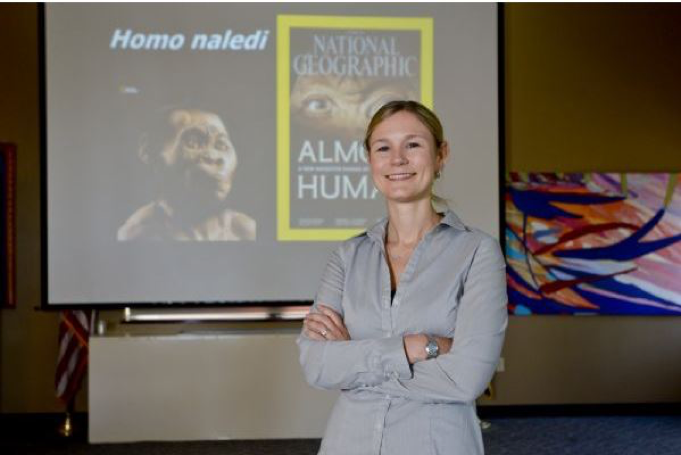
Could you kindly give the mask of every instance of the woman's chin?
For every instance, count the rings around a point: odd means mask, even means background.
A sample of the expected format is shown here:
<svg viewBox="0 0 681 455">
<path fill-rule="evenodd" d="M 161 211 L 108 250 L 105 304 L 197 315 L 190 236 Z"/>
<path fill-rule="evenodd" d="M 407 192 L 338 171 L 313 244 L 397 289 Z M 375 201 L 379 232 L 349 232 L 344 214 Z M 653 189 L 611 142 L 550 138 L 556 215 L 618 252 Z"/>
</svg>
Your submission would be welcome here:
<svg viewBox="0 0 681 455">
<path fill-rule="evenodd" d="M 399 192 L 398 192 L 391 192 L 383 194 L 385 199 L 388 203 L 412 203 L 422 201 L 424 200 L 429 201 L 430 199 L 430 194 L 428 193 Z"/>
</svg>

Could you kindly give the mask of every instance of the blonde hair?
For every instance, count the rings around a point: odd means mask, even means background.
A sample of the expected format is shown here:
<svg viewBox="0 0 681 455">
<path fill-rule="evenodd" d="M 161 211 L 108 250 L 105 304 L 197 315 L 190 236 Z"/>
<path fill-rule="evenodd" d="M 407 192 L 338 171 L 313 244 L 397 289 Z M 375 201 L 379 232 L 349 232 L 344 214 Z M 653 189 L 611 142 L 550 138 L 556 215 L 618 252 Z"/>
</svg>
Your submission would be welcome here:
<svg viewBox="0 0 681 455">
<path fill-rule="evenodd" d="M 364 146 L 368 157 L 370 153 L 370 139 L 374 131 L 383 121 L 399 112 L 405 111 L 415 115 L 420 122 L 429 130 L 434 140 L 436 148 L 436 153 L 440 153 L 441 147 L 445 141 L 442 123 L 433 111 L 419 102 L 411 100 L 396 100 L 387 103 L 377 110 L 372 117 L 367 127 L 364 139 Z M 447 200 L 433 193 L 430 198 L 434 204 L 447 206 Z M 439 178 L 439 170 L 436 178 Z"/>
</svg>

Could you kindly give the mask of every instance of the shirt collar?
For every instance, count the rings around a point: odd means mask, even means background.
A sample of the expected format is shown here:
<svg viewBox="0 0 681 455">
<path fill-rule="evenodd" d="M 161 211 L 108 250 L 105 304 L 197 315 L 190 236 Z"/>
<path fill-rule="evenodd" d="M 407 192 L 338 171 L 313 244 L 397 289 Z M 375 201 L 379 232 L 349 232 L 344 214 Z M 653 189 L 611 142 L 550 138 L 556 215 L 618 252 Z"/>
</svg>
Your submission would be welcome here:
<svg viewBox="0 0 681 455">
<path fill-rule="evenodd" d="M 439 212 L 444 215 L 438 225 L 446 225 L 457 230 L 468 230 L 461 220 L 454 212 L 447 208 L 444 212 Z M 383 242 L 385 238 L 385 232 L 387 225 L 388 217 L 386 216 L 366 231 L 368 236 L 368 237 L 377 242 Z"/>
</svg>

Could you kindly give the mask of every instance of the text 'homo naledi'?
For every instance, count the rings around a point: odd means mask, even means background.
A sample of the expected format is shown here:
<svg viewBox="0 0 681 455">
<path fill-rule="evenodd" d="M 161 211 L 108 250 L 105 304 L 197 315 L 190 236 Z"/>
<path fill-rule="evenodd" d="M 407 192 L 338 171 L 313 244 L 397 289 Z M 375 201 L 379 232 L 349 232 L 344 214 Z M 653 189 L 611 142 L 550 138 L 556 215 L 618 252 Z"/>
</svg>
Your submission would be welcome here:
<svg viewBox="0 0 681 455">
<path fill-rule="evenodd" d="M 178 51 L 188 47 L 192 50 L 213 51 L 260 51 L 266 48 L 270 31 L 266 29 L 259 29 L 249 34 L 235 33 L 229 28 L 222 33 L 194 33 L 189 39 L 182 33 L 171 34 L 167 33 L 147 33 L 135 32 L 130 29 L 123 29 L 117 28 L 111 35 L 109 46 L 111 50 L 135 50 Z"/>
</svg>

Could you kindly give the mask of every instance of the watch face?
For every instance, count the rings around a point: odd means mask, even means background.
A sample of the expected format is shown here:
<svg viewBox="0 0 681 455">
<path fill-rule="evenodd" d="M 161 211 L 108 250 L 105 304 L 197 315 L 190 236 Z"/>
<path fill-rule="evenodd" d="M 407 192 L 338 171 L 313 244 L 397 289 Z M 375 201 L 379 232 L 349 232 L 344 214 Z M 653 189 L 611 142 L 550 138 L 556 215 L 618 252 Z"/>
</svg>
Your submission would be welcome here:
<svg viewBox="0 0 681 455">
<path fill-rule="evenodd" d="M 427 358 L 433 358 L 437 356 L 438 355 L 439 347 L 435 341 L 431 340 L 427 343 L 427 344 L 425 348 L 427 354 Z"/>
</svg>

